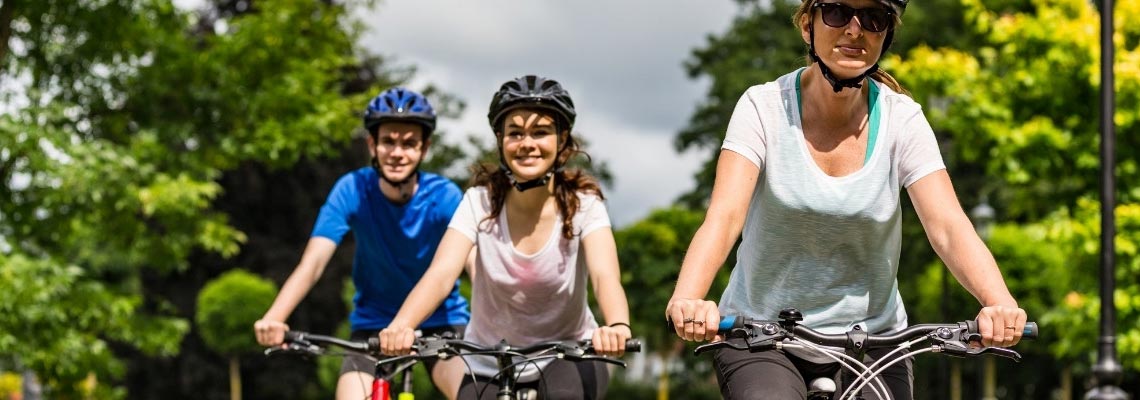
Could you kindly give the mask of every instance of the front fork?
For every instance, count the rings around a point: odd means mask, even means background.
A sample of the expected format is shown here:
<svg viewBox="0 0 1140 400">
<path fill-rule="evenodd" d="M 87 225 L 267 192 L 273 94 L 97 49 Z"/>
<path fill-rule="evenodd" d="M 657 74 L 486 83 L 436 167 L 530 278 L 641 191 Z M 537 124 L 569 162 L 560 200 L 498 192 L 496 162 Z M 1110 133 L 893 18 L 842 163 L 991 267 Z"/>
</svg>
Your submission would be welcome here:
<svg viewBox="0 0 1140 400">
<path fill-rule="evenodd" d="M 372 389 L 371 400 L 390 400 L 390 383 L 385 379 L 377 377 L 373 382 Z"/>
</svg>

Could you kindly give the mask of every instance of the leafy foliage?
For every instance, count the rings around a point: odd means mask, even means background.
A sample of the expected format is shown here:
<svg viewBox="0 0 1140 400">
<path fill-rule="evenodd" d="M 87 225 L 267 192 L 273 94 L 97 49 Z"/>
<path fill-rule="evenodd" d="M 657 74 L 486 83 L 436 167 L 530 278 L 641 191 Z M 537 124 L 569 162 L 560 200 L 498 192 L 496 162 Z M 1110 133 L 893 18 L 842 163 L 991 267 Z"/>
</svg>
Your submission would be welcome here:
<svg viewBox="0 0 1140 400">
<path fill-rule="evenodd" d="M 196 315 L 195 319 L 198 333 L 209 346 L 220 354 L 231 356 L 258 350 L 259 346 L 250 330 L 251 325 L 270 307 L 277 292 L 276 286 L 265 279 L 240 269 L 234 269 L 220 276 L 203 287 L 198 298 Z"/>
<path fill-rule="evenodd" d="M 311 159 L 342 155 L 359 122 L 358 111 L 367 95 L 407 77 L 409 70 L 381 70 L 381 59 L 358 54 L 354 47 L 358 25 L 347 16 L 345 5 L 305 0 L 272 0 L 208 3 L 204 13 L 186 13 L 160 0 L 118 0 L 88 2 L 48 1 L 6 1 L 0 4 L 0 77 L 4 111 L 0 118 L 0 212 L 0 252 L 4 266 L 0 287 L 14 288 L 3 295 L 22 296 L 3 303 L 12 310 L 0 318 L 1 363 L 32 368 L 55 394 L 64 396 L 91 372 L 108 388 L 147 371 L 171 372 L 158 367 L 129 371 L 120 360 L 158 357 L 166 363 L 177 350 L 197 351 L 198 341 L 184 339 L 198 286 L 224 269 L 217 260 L 235 256 L 253 239 L 236 226 L 250 211 L 234 213 L 222 201 L 265 190 L 266 185 L 230 187 L 235 171 L 255 170 L 265 175 Z M 161 387 L 163 396 L 188 389 Z"/>
</svg>

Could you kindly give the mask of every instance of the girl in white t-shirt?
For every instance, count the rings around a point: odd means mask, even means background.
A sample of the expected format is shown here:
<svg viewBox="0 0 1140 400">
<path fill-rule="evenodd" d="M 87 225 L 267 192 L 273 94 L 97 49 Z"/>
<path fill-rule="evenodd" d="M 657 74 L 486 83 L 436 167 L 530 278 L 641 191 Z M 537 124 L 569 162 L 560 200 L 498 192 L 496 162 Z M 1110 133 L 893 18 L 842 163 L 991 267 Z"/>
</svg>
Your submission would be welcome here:
<svg viewBox="0 0 1140 400">
<path fill-rule="evenodd" d="M 591 339 L 599 355 L 622 356 L 626 340 L 631 338 L 627 300 L 621 284 L 615 243 L 599 184 L 581 171 L 562 169 L 570 159 L 581 153 L 570 134 L 576 113 L 568 93 L 556 81 L 530 75 L 504 83 L 492 100 L 488 116 L 500 151 L 500 165 L 476 167 L 472 188 L 466 192 L 426 274 L 406 300 L 392 323 L 380 333 L 382 352 L 392 355 L 406 354 L 414 340 L 413 330 L 444 298 L 446 282 L 455 282 L 471 255 L 468 273 L 472 280 L 471 317 L 464 339 L 490 346 L 503 340 L 515 347 L 547 341 Z M 593 399 L 603 397 L 609 376 L 603 363 L 556 360 L 525 366 L 518 381 L 535 388 L 548 399 Z M 498 389 L 489 379 L 499 371 L 491 357 L 467 357 L 478 383 L 466 376 L 457 393 L 444 393 L 459 398 L 493 398 Z M 587 303 L 587 281 L 591 282 L 607 326 L 599 326 Z M 463 374 L 463 364 L 451 359 L 451 368 Z"/>
</svg>

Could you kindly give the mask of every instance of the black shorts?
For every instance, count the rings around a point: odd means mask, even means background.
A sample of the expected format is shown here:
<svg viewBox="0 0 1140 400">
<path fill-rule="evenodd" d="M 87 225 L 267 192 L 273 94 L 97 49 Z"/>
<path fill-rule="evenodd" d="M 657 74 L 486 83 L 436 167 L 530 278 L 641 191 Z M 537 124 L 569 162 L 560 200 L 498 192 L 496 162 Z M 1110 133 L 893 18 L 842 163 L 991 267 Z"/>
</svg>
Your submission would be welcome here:
<svg viewBox="0 0 1140 400">
<path fill-rule="evenodd" d="M 545 367 L 540 380 L 523 383 L 516 383 L 515 389 L 534 389 L 538 394 L 540 399 L 555 400 L 595 400 L 604 399 L 609 380 L 609 371 L 605 363 L 594 361 L 573 362 L 557 358 Z M 483 400 L 494 400 L 500 386 L 487 378 L 478 375 L 473 382 L 471 374 L 466 374 L 461 384 L 458 398 L 464 400 L 476 399 Z"/>
<path fill-rule="evenodd" d="M 715 352 L 714 365 L 723 398 L 733 400 L 752 399 L 806 399 L 808 382 L 819 377 L 828 377 L 834 379 L 839 387 L 836 393 L 842 393 L 844 382 L 838 379 L 839 365 L 834 363 L 818 364 L 804 360 L 780 350 L 774 350 L 753 353 L 731 349 L 722 349 Z M 881 376 L 893 400 L 908 400 L 913 398 L 913 373 L 912 360 L 908 359 L 886 369 Z M 882 357 L 893 349 L 876 349 L 868 352 L 864 360 L 874 360 Z M 865 386 L 862 392 L 865 399 L 878 399 L 870 388 Z M 903 351 L 891 358 L 904 356 L 909 352 Z"/>
<path fill-rule="evenodd" d="M 348 353 L 343 360 L 341 369 L 338 375 L 343 375 L 350 372 L 361 372 L 371 375 L 375 372 L 375 365 L 378 360 L 372 357 L 356 353 Z M 450 332 L 453 338 L 461 338 L 465 331 L 466 325 L 453 325 L 447 326 L 421 329 L 423 336 L 440 335 Z M 350 337 L 352 341 L 367 341 L 369 338 L 378 337 L 379 330 L 367 330 L 363 331 L 353 331 Z M 438 359 L 421 360 L 430 375 L 436 364 Z"/>
</svg>

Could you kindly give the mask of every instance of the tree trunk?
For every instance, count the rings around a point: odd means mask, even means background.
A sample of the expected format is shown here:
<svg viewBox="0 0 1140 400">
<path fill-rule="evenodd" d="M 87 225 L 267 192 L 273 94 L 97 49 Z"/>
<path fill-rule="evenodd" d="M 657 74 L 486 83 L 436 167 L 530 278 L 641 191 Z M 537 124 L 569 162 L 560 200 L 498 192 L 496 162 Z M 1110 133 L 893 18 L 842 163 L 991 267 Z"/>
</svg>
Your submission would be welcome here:
<svg viewBox="0 0 1140 400">
<path fill-rule="evenodd" d="M 15 9 L 14 1 L 8 0 L 0 3 L 0 68 L 4 67 L 5 60 L 9 51 L 8 44 L 11 34 L 11 24 L 14 17 Z"/>
<path fill-rule="evenodd" d="M 1059 399 L 1062 400 L 1072 400 L 1072 372 L 1071 367 L 1067 366 L 1062 369 L 1061 374 L 1061 391 Z"/>
<path fill-rule="evenodd" d="M 962 400 L 961 364 L 957 360 L 950 360 L 951 365 L 950 376 L 950 400 Z"/>
<path fill-rule="evenodd" d="M 230 394 L 231 400 L 241 400 L 241 391 L 240 368 L 240 362 L 238 357 L 235 356 L 230 358 L 229 368 L 230 386 Z"/>
<path fill-rule="evenodd" d="M 983 362 L 984 385 L 983 386 L 983 400 L 996 400 L 996 369 L 993 357 L 986 357 Z"/>
</svg>

